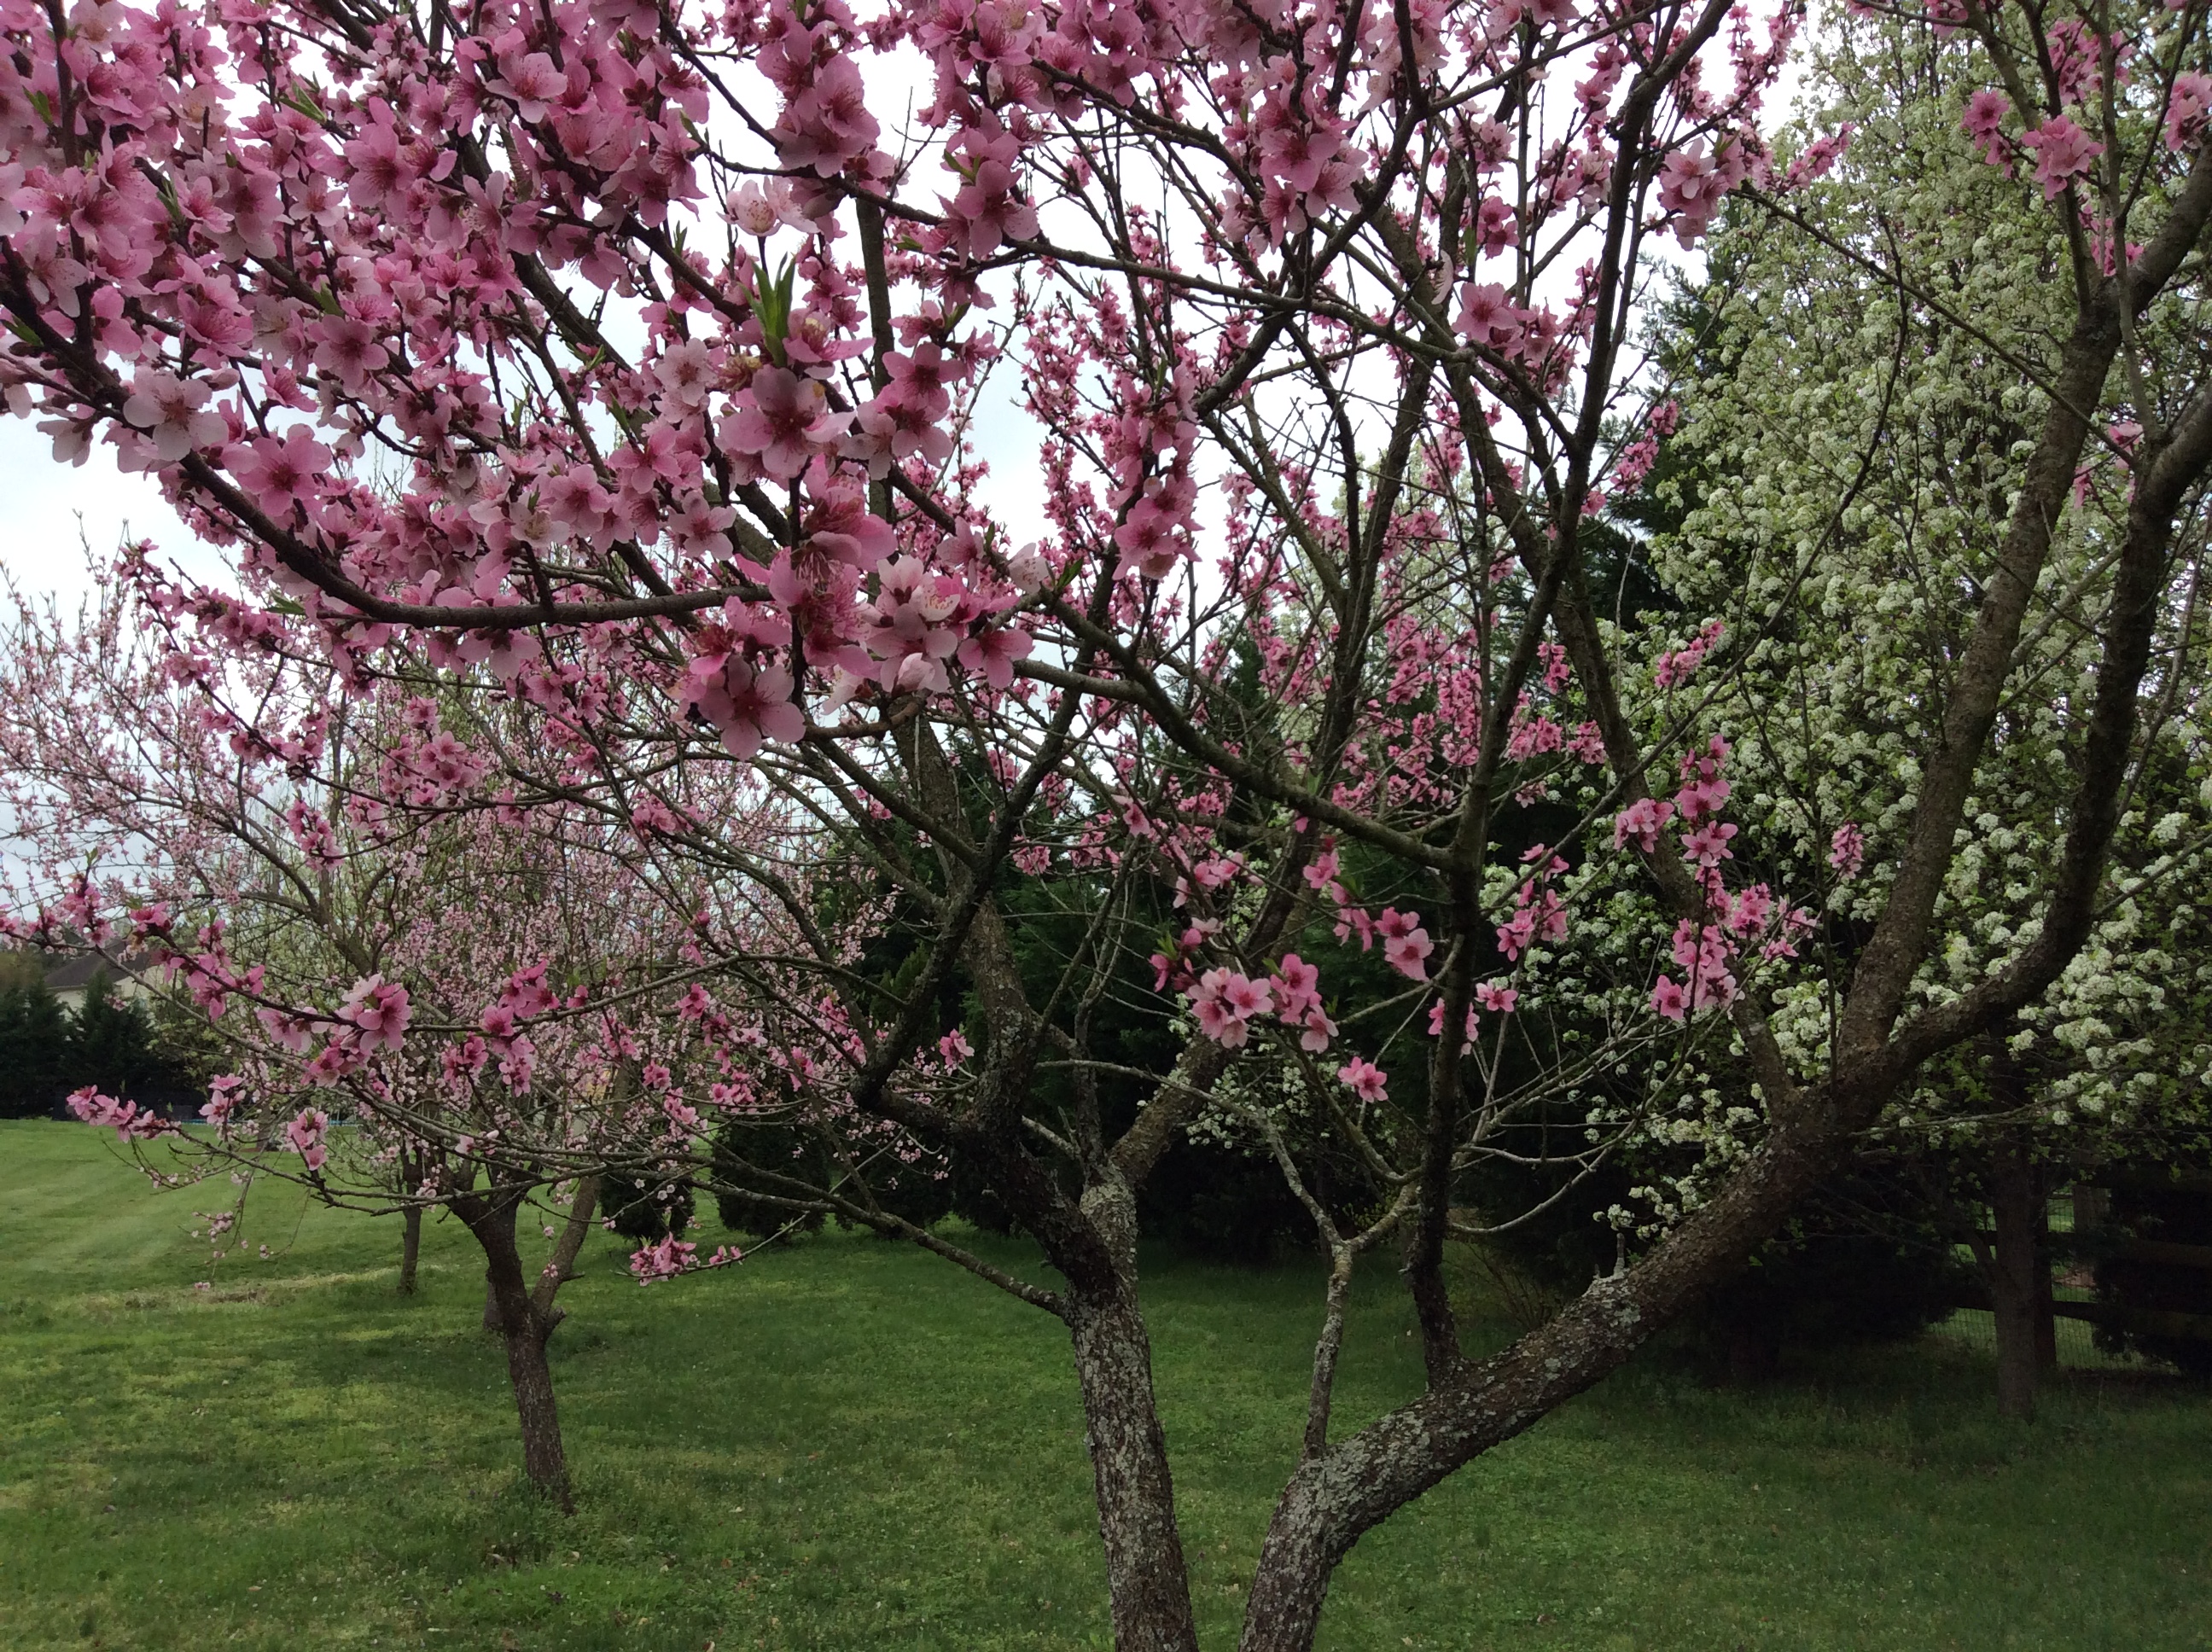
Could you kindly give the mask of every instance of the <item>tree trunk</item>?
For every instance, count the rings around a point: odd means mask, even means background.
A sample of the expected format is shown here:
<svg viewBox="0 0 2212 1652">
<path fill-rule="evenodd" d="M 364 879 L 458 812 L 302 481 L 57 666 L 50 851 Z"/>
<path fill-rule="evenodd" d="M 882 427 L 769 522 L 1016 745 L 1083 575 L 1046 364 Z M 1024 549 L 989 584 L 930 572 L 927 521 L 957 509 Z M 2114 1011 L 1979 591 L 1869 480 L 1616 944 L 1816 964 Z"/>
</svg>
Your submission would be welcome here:
<svg viewBox="0 0 2212 1652">
<path fill-rule="evenodd" d="M 1773 1232 L 1793 1206 L 1843 1155 L 1817 1114 L 1809 1126 L 1782 1120 L 1749 1163 L 1700 1210 L 1625 1272 L 1598 1279 L 1546 1323 L 1495 1355 L 1462 1362 L 1443 1382 L 1300 1464 L 1278 1501 L 1253 1582 L 1239 1645 L 1243 1652 L 1310 1652 L 1335 1566 L 1367 1531 L 1486 1450 L 1511 1439 L 1606 1376 L 1717 1282 L 1741 1266 L 1753 1245 Z"/>
<path fill-rule="evenodd" d="M 2039 1320 L 2050 1294 L 2048 1268 L 2039 1238 L 2037 1175 L 2021 1142 L 2008 1139 L 1997 1147 L 1991 1163 L 1990 1185 L 1995 1232 L 1995 1252 L 1991 1292 L 1996 1323 L 1999 1412 L 2005 1417 L 2025 1420 L 2033 1418 L 2039 1367 Z"/>
<path fill-rule="evenodd" d="M 422 1208 L 417 1205 L 409 1204 L 403 1212 L 403 1246 L 398 1288 L 401 1294 L 412 1295 L 416 1292 L 422 1228 Z"/>
<path fill-rule="evenodd" d="M 2035 1349 L 2038 1370 L 2045 1374 L 2057 1371 L 2056 1321 L 2049 1217 L 2051 1188 L 2048 1177 L 2039 1173 L 2036 1178 L 2033 1237 L 2036 1247 L 2036 1264 L 2033 1276 Z"/>
<path fill-rule="evenodd" d="M 562 1315 L 558 1309 L 542 1309 L 533 1302 L 516 1242 L 517 1197 L 478 1198 L 453 1201 L 453 1207 L 480 1242 L 487 1260 L 488 1313 L 494 1315 L 505 1346 L 509 1376 L 521 1430 L 526 1477 L 539 1491 L 555 1500 L 566 1514 L 574 1511 L 546 1346 Z"/>
<path fill-rule="evenodd" d="M 575 1264 L 590 1231 L 600 1191 L 600 1177 L 592 1175 L 580 1177 L 576 1184 L 568 1216 L 552 1254 L 532 1292 L 532 1302 L 541 1313 L 551 1311 L 554 1296 L 561 1285 L 575 1277 Z"/>
<path fill-rule="evenodd" d="M 566 1514 L 574 1511 L 546 1346 L 551 1327 L 541 1325 L 525 1302 L 524 1323 L 503 1332 L 511 1385 L 514 1395 L 522 1437 L 526 1477 L 540 1491 L 554 1499 Z"/>
<path fill-rule="evenodd" d="M 1122 1289 L 1103 1301 L 1070 1301 L 1067 1315 L 1085 1412 L 1109 1588 L 1115 1652 L 1195 1652 L 1197 1642 L 1186 1567 L 1178 1530 L 1164 1435 L 1158 1418 L 1146 1328 L 1132 1289 Z"/>
</svg>

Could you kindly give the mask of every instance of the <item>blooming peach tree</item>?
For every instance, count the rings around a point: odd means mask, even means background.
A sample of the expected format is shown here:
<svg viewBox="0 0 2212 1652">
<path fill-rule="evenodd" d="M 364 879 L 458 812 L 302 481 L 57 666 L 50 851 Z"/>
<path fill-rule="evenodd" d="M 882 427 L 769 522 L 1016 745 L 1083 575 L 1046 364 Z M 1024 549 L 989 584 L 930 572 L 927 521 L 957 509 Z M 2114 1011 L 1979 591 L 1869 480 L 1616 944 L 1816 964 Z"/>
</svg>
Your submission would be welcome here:
<svg viewBox="0 0 2212 1652">
<path fill-rule="evenodd" d="M 486 1323 L 504 1339 L 530 1479 L 566 1500 L 567 1472 L 545 1347 L 564 1312 L 556 1305 L 605 1187 L 660 1183 L 689 1164 L 708 1090 L 738 1114 L 767 1022 L 757 1013 L 740 1028 L 730 1008 L 755 1000 L 702 962 L 735 949 L 716 929 L 738 923 L 757 955 L 772 934 L 761 913 L 696 901 L 696 880 L 670 884 L 626 829 L 610 838 L 586 811 L 466 803 L 484 768 L 441 721 L 455 708 L 376 681 L 341 687 L 327 662 L 286 653 L 281 621 L 257 633 L 260 648 L 213 655 L 197 643 L 184 616 L 148 599 L 138 564 L 76 624 L 20 600 L 0 663 L 0 747 L 11 820 L 19 941 L 118 950 L 147 986 L 205 1017 L 222 1062 L 198 1132 L 88 1087 L 70 1099 L 76 1116 L 138 1146 L 157 1181 L 237 1184 L 228 1207 L 204 1213 L 216 1262 L 245 1242 L 244 1211 L 254 1180 L 278 1176 L 336 1206 L 405 1215 L 409 1270 L 424 1210 L 450 1211 L 479 1242 L 488 1269 Z M 641 1276 L 737 1259 L 667 1244 L 637 1265 Z M 535 1272 L 524 1261 L 523 1220 L 541 1212 L 552 1252 Z"/>
<path fill-rule="evenodd" d="M 1310 1646 L 1334 1566 L 1367 1529 L 1613 1370 L 1780 1223 L 1929 1062 L 2042 998 L 2094 928 L 2176 580 L 2175 535 L 2212 460 L 2212 404 L 2180 323 L 2199 300 L 2212 196 L 2202 4 L 2058 13 L 1954 0 L 1882 25 L 1933 48 L 1915 97 L 1946 106 L 2006 212 L 2051 226 L 2063 307 L 2031 349 L 2003 344 L 2021 435 L 1959 579 L 1954 641 L 1923 686 L 1909 798 L 1877 768 L 1841 779 L 1813 812 L 1775 808 L 1723 705 L 1735 683 L 1775 718 L 1820 664 L 1761 652 L 1773 627 L 1803 622 L 1802 582 L 1761 583 L 1727 613 L 1692 580 L 1643 603 L 1632 503 L 1680 429 L 1655 296 L 1724 216 L 1805 217 L 1852 134 L 1771 144 L 1761 111 L 1799 27 L 1795 6 L 1472 0 L 1257 6 L 1193 1 L 588 6 L 0 4 L 0 299 L 14 330 L 0 380 L 68 460 L 106 442 L 236 559 L 239 586 L 163 598 L 247 651 L 281 618 L 349 683 L 384 677 L 483 708 L 447 759 L 485 803 L 630 829 L 701 888 L 761 890 L 796 935 L 785 958 L 827 1035 L 792 1089 L 972 1170 L 1040 1248 L 1060 1283 L 1021 1280 L 837 1182 L 783 1193 L 856 1210 L 990 1278 L 1065 1324 L 1085 1405 L 1117 1644 L 1188 1649 L 1196 1637 L 1137 1280 L 1136 1193 L 1182 1134 L 1233 1128 L 1277 1160 L 1330 1260 L 1306 1418 L 1247 1600 L 1248 1648 Z M 1487 1358 L 1464 1351 L 1443 1262 L 1451 1234 L 1514 1218 L 1458 1203 L 1467 1176 L 1495 1162 L 1586 1175 L 1643 1133 L 1698 1062 L 1742 1145 L 1550 1321 Z M 1978 786 L 2006 761 L 2003 715 L 2026 699 L 2073 755 L 2027 924 L 1960 991 L 1915 994 L 1957 921 L 1942 902 Z M 1420 1396 L 1351 1430 L 1329 1416 L 1350 1278 L 1388 1245 L 1412 1297 L 1428 1377 Z M 2094 579 L 2059 586 L 2063 520 L 2085 462 L 2127 494 Z M 1167 1057 L 1133 1065 L 1093 1036 L 1139 958 Z M 806 870 L 878 902 L 916 946 L 894 976 L 855 967 L 850 902 Z M 1359 1197 L 1328 1197 L 1300 1157 L 1320 1129 L 1363 1167 Z M 2022 644 L 2058 624 L 2094 638 L 2062 693 Z M 807 847 L 765 857 L 746 841 L 735 799 L 802 827 Z M 1033 891 L 1079 918 L 1040 969 Z M 1827 1036 L 1777 1012 L 1811 995 Z M 1854 252 L 1908 281 L 1889 247 Z"/>
</svg>

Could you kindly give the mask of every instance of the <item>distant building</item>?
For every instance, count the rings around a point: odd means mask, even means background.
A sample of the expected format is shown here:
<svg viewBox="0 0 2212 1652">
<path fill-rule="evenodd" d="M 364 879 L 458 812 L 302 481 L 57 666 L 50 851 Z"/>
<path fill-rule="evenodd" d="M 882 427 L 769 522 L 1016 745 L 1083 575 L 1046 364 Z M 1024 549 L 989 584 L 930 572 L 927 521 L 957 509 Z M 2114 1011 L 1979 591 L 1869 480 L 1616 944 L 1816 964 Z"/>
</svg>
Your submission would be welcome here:
<svg viewBox="0 0 2212 1652">
<path fill-rule="evenodd" d="M 44 981 L 48 989 L 64 1007 L 73 1012 L 80 1009 L 94 979 L 105 974 L 117 1000 L 126 1003 L 150 998 L 149 987 L 131 972 L 150 968 L 154 962 L 150 954 L 112 946 L 99 952 L 50 955 Z"/>
</svg>

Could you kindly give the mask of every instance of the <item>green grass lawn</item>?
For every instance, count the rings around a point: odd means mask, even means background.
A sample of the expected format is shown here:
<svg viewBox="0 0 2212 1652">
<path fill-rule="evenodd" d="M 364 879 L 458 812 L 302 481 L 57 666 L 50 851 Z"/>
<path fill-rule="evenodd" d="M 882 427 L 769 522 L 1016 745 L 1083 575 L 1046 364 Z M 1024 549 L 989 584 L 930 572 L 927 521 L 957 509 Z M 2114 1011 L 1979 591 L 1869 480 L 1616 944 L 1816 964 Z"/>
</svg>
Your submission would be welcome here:
<svg viewBox="0 0 2212 1652">
<path fill-rule="evenodd" d="M 422 1294 L 394 1294 L 398 1224 L 306 1209 L 295 1194 L 258 1189 L 251 1235 L 281 1254 L 209 1272 L 189 1193 L 154 1193 L 89 1130 L 40 1123 L 0 1127 L 0 1648 L 323 1649 L 1105 1648 L 1103 1586 L 1073 1378 L 1055 1323 L 924 1255 L 864 1236 L 829 1235 L 723 1272 L 640 1290 L 611 1238 L 594 1242 L 553 1354 L 581 1512 L 565 1521 L 526 1495 L 499 1347 L 476 1327 L 483 1286 L 466 1236 L 448 1223 L 428 1230 Z M 2075 1377 L 2031 1429 L 1999 1424 L 1978 1356 L 1934 1339 L 1753 1394 L 1706 1390 L 1674 1360 L 1650 1358 L 1457 1478 L 1364 1541 L 1339 1573 L 1322 1629 L 1326 1648 L 2212 1648 L 2212 1400 L 2154 1376 Z M 1159 1378 L 1206 1644 L 1232 1646 L 1244 1585 L 1298 1430 L 1316 1293 L 1306 1270 L 1252 1274 L 1164 1264 L 1147 1276 Z M 1419 1374 L 1406 1311 L 1380 1277 L 1357 1310 L 1338 1416 L 1346 1425 L 1412 1392 Z"/>
</svg>

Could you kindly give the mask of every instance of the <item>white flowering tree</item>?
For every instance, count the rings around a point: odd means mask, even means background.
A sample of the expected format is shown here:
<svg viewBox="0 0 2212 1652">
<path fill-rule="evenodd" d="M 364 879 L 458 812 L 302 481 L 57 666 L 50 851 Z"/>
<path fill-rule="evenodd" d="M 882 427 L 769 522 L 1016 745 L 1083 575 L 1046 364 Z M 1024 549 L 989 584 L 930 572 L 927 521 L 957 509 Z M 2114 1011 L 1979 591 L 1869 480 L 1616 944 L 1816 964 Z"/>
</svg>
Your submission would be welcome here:
<svg viewBox="0 0 2212 1652">
<path fill-rule="evenodd" d="M 1844 20 L 1826 37 L 1810 85 L 1822 130 L 1850 126 L 1855 137 L 1830 180 L 1790 204 L 1739 205 L 1712 245 L 1719 276 L 1703 288 L 1697 340 L 1678 343 L 1686 414 L 1668 501 L 1686 513 L 1650 548 L 1657 580 L 1692 611 L 1721 616 L 1738 662 L 1696 713 L 1731 742 L 1736 804 L 1761 840 L 1829 847 L 1838 869 L 1865 862 L 1865 877 L 1837 879 L 1814 939 L 1827 967 L 1778 991 L 1768 1024 L 1794 1062 L 1826 1060 L 1835 1033 L 1838 991 L 1860 964 L 1895 887 L 1893 849 L 1910 830 L 1945 743 L 1942 713 L 2030 483 L 2036 422 L 2065 367 L 2063 339 L 2077 323 L 2069 267 L 2108 255 L 2063 215 L 2044 210 L 1981 153 L 1991 142 L 1984 100 L 1943 95 L 1954 64 L 1978 49 L 1874 19 Z M 2118 395 L 2108 395 L 2062 498 L 1996 710 L 1999 736 L 1972 779 L 1930 920 L 1943 938 L 1911 974 L 1906 999 L 1935 1016 L 1973 1001 L 2031 949 L 2052 914 L 2051 868 L 2063 865 L 2085 762 L 2116 763 L 2112 865 L 2084 902 L 2081 950 L 1990 1033 L 1926 1068 L 1884 1108 L 1875 1139 L 1913 1151 L 1940 1150 L 1977 1164 L 2001 1242 L 1993 1254 L 1973 1234 L 1999 1311 L 2000 1401 L 2019 1415 L 2033 1404 L 2037 1161 L 2081 1166 L 2203 1117 L 2212 939 L 2199 893 L 2212 881 L 2212 738 L 2203 723 L 2205 519 L 2185 509 L 2160 557 L 2166 580 L 2151 604 L 2145 712 L 2124 749 L 2087 723 L 2142 481 L 2139 446 L 2172 410 L 2200 321 L 2192 306 L 2128 316 Z M 1698 1202 L 1708 1180 L 1739 1151 L 1749 1119 L 1698 1111 L 1697 1127 L 1737 1145 L 1648 1193 L 1656 1213 Z"/>
</svg>

